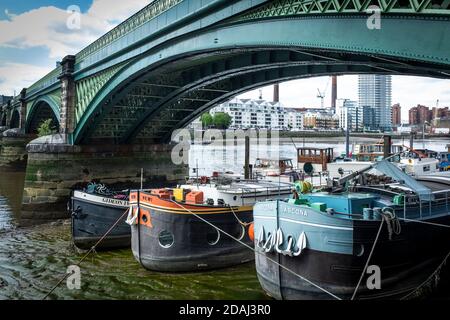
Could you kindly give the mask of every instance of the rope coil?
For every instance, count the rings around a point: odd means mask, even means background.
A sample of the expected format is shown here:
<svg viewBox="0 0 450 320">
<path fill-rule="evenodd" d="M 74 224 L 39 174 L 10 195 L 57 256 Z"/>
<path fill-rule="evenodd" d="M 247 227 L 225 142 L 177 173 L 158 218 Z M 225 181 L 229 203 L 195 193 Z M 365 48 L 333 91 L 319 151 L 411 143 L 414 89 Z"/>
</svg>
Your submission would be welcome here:
<svg viewBox="0 0 450 320">
<path fill-rule="evenodd" d="M 231 205 L 227 206 L 229 207 L 237 221 L 238 221 L 239 224 L 246 228 L 247 227 L 253 223 L 251 222 L 244 222 L 241 220 L 239 218 L 233 209 Z"/>
</svg>

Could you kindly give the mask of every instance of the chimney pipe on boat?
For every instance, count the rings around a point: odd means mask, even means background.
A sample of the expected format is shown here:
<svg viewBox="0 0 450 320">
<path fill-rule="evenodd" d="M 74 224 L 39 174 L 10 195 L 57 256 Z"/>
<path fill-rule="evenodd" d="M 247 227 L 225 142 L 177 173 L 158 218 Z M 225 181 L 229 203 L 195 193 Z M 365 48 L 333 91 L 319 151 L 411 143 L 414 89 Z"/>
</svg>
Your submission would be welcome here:
<svg viewBox="0 0 450 320">
<path fill-rule="evenodd" d="M 248 133 L 245 138 L 245 156 L 244 173 L 244 177 L 246 180 L 250 179 L 250 137 Z"/>
<path fill-rule="evenodd" d="M 383 137 L 384 141 L 384 159 L 385 159 L 391 156 L 391 155 L 392 137 L 390 135 L 386 135 Z"/>
</svg>

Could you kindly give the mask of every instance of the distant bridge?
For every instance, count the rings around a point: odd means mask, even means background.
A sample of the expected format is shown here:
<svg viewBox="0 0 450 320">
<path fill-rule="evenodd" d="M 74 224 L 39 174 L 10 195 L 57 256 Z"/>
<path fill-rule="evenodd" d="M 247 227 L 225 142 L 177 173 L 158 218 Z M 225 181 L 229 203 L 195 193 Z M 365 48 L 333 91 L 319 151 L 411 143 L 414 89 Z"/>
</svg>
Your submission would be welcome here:
<svg viewBox="0 0 450 320">
<path fill-rule="evenodd" d="M 384 74 L 424 76 L 438 78 L 450 78 L 450 1 L 445 0 L 166 0 L 157 0 L 152 3 L 75 55 L 65 57 L 60 66 L 27 89 L 0 110 L 1 125 L 23 128 L 27 133 L 35 132 L 42 121 L 51 118 L 71 144 L 92 144 L 101 143 L 128 144 L 136 142 L 163 143 L 169 141 L 173 130 L 184 126 L 210 108 L 248 90 L 284 81 L 316 76 L 354 74 Z M 381 10 L 381 29 L 371 29 L 366 25 L 370 16 L 366 11 L 375 5 Z"/>
</svg>

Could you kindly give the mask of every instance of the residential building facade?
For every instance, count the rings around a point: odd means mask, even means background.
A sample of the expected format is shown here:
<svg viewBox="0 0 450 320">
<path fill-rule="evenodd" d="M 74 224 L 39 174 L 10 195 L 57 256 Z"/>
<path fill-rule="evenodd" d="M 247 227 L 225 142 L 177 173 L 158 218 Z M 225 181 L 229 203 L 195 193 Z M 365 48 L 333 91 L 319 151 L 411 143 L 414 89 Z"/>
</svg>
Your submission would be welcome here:
<svg viewBox="0 0 450 320">
<path fill-rule="evenodd" d="M 235 99 L 220 105 L 214 108 L 210 111 L 211 115 L 221 112 L 227 113 L 232 117 L 231 127 L 239 129 L 257 128 L 258 129 L 272 129 L 287 130 L 291 127 L 296 128 L 298 121 L 290 121 L 290 119 L 294 119 L 294 116 L 290 116 L 288 111 L 278 102 L 269 102 L 264 100 L 240 99 L 235 98 Z"/>
<path fill-rule="evenodd" d="M 409 111 L 409 124 L 414 125 L 420 124 L 424 124 L 426 122 L 431 122 L 433 117 L 433 111 L 431 110 L 427 107 L 419 104 L 415 107 L 411 108 Z"/>
<path fill-rule="evenodd" d="M 363 110 L 359 107 L 358 102 L 353 100 L 346 99 L 343 100 L 343 104 L 338 106 L 336 110 L 336 114 L 338 115 L 339 119 L 339 127 L 345 130 L 348 128 L 352 131 L 361 131 L 363 128 Z"/>
<path fill-rule="evenodd" d="M 401 125 L 402 123 L 401 111 L 401 107 L 399 103 L 395 104 L 394 104 L 392 108 L 392 125 L 395 127 L 397 127 Z"/>
<path fill-rule="evenodd" d="M 375 130 L 392 131 L 392 77 L 389 75 L 360 75 L 359 78 L 358 84 L 359 106 L 363 109 L 369 110 L 368 107 L 372 108 L 375 116 L 375 119 L 369 118 L 364 121 L 368 127 Z M 368 115 L 372 113 L 372 111 L 368 111 Z"/>
</svg>

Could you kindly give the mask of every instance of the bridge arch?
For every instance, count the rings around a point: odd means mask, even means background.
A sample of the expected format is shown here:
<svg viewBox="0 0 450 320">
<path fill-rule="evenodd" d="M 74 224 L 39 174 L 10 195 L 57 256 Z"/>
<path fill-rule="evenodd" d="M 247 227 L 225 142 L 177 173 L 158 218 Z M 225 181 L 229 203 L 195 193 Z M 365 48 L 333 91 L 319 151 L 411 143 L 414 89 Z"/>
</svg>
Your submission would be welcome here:
<svg viewBox="0 0 450 320">
<path fill-rule="evenodd" d="M 447 17 L 429 19 L 410 16 L 385 16 L 382 29 L 374 31 L 367 28 L 367 15 L 329 15 L 314 19 L 310 17 L 276 18 L 231 22 L 217 26 L 194 36 L 188 35 L 149 51 L 133 61 L 106 83 L 89 105 L 78 124 L 74 136 L 75 143 L 82 143 L 98 139 L 110 139 L 118 143 L 128 143 L 153 126 L 163 134 L 152 137 L 156 140 L 167 140 L 168 130 L 175 129 L 209 108 L 230 98 L 235 94 L 260 86 L 281 81 L 324 75 L 374 73 L 385 74 L 425 76 L 439 78 L 450 78 L 450 59 L 447 53 L 450 49 L 450 25 Z M 180 118 L 173 119 L 173 111 L 180 113 Z M 419 41 L 425 42 L 428 46 L 416 46 Z"/>
<path fill-rule="evenodd" d="M 9 128 L 13 129 L 15 128 L 19 128 L 20 126 L 20 114 L 18 110 L 13 110 L 12 113 L 11 118 L 9 124 Z"/>
<path fill-rule="evenodd" d="M 25 127 L 25 133 L 36 134 L 40 125 L 41 125 L 43 121 L 50 119 L 52 120 L 52 127 L 54 127 L 56 131 L 59 131 L 60 116 L 59 107 L 57 103 L 50 97 L 45 96 L 37 99 L 31 106 L 30 110 L 29 110 Z"/>
<path fill-rule="evenodd" d="M 1 114 L 0 127 L 6 127 L 8 125 L 7 116 L 6 112 L 4 112 Z"/>
</svg>

